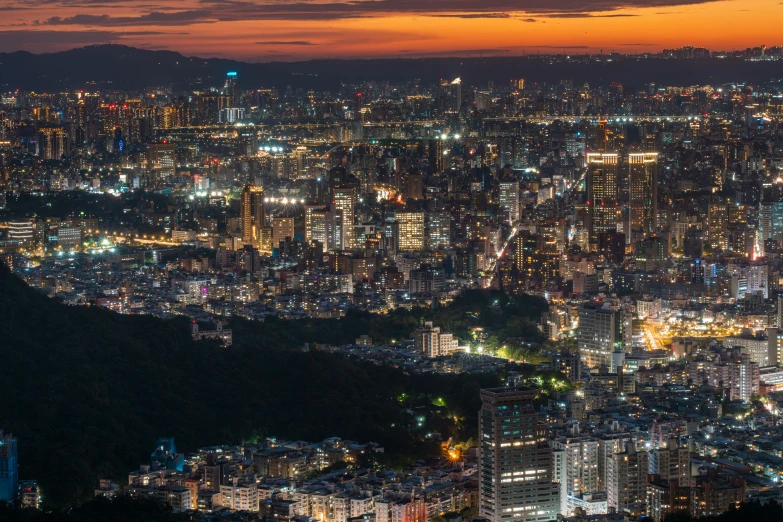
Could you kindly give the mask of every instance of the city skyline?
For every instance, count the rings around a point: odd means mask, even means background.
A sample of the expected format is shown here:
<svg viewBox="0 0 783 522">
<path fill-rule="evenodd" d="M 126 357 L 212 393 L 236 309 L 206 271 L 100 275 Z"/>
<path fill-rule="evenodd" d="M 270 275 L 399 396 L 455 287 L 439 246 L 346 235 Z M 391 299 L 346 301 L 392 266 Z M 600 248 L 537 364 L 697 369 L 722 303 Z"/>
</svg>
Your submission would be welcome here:
<svg viewBox="0 0 783 522">
<path fill-rule="evenodd" d="M 689 45 L 725 50 L 779 45 L 774 13 L 783 14 L 783 5 L 773 0 L 732 1 L 690 0 L 606 0 L 578 3 L 569 0 L 513 2 L 509 0 L 400 2 L 380 1 L 278 3 L 266 0 L 225 2 L 214 0 L 175 2 L 170 1 L 117 3 L 91 0 L 37 0 L 23 4 L 15 2 L 0 8 L 4 15 L 0 24 L 0 53 L 22 50 L 38 53 L 53 52 L 87 45 L 118 43 L 149 49 L 177 51 L 189 56 L 233 58 L 252 62 L 291 61 L 325 58 L 364 58 L 465 56 L 510 56 L 541 53 L 642 53 Z"/>
</svg>

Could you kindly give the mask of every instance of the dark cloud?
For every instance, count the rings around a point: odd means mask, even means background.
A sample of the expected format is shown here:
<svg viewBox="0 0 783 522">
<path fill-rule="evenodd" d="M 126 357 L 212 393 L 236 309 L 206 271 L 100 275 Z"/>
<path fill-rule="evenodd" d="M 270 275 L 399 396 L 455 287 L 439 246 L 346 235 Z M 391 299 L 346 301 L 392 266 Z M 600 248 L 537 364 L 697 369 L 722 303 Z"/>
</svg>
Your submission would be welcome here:
<svg viewBox="0 0 783 522">
<path fill-rule="evenodd" d="M 630 16 L 613 12 L 623 9 L 646 7 L 667 7 L 708 3 L 720 0 L 524 0 L 485 0 L 481 2 L 474 0 L 342 0 L 327 2 L 314 2 L 307 0 L 282 1 L 278 0 L 199 0 L 197 9 L 176 11 L 172 12 L 160 6 L 137 16 L 111 16 L 107 14 L 84 14 L 68 17 L 53 17 L 41 23 L 47 25 L 128 26 L 135 25 L 184 25 L 214 21 L 265 20 L 328 20 L 370 17 L 395 14 L 469 19 L 490 18 L 503 19 L 514 18 L 513 13 L 522 13 L 539 17 L 564 18 L 586 18 L 604 16 Z M 38 0 L 38 4 L 88 7 L 94 9 L 100 6 L 115 7 L 126 3 L 121 0 Z M 139 6 L 135 6 L 136 10 L 143 11 Z"/>
<path fill-rule="evenodd" d="M 259 41 L 254 43 L 257 45 L 267 46 L 265 45 L 274 46 L 285 45 L 296 46 L 312 46 L 317 44 L 309 41 L 298 40 L 292 41 L 276 41 Z M 273 51 L 267 51 L 270 52 L 275 52 Z"/>
<path fill-rule="evenodd" d="M 578 18 L 611 18 L 632 17 L 639 16 L 635 14 L 625 14 L 621 13 L 611 14 L 600 14 L 584 13 L 577 12 L 573 13 L 553 13 L 546 16 L 553 18 L 561 18 L 565 19 Z"/>
<path fill-rule="evenodd" d="M 616 45 L 623 46 L 635 46 L 650 47 L 654 47 L 660 45 L 656 43 L 620 43 Z"/>
<path fill-rule="evenodd" d="M 505 19 L 513 17 L 508 13 L 458 13 L 454 14 L 433 14 L 427 16 L 442 18 L 457 18 L 470 19 L 491 18 Z"/>
<path fill-rule="evenodd" d="M 110 27 L 140 25 L 149 26 L 186 25 L 208 21 L 210 17 L 209 11 L 197 10 L 181 11 L 168 13 L 156 11 L 136 17 L 112 17 L 106 14 L 98 15 L 81 14 L 63 18 L 64 17 L 55 16 L 37 23 L 41 25 L 80 25 L 87 26 Z"/>
</svg>

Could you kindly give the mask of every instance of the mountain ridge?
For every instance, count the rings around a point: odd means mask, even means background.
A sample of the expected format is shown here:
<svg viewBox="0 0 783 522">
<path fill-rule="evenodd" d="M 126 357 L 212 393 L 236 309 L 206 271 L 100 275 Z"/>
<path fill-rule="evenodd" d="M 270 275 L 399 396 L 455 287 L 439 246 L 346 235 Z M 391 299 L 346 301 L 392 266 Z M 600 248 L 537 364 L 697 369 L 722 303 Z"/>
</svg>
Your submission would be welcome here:
<svg viewBox="0 0 783 522">
<path fill-rule="evenodd" d="M 672 85 L 721 84 L 731 82 L 760 82 L 783 77 L 783 62 L 749 62 L 737 59 L 647 60 L 631 56 L 610 61 L 585 63 L 577 62 L 548 63 L 535 57 L 414 57 L 363 59 L 323 59 L 293 62 L 274 61 L 253 63 L 230 59 L 189 57 L 175 51 L 141 49 L 118 44 L 100 44 L 51 53 L 37 54 L 20 51 L 0 54 L 0 91 L 58 91 L 76 89 L 121 90 L 140 90 L 154 86 L 170 87 L 178 91 L 221 86 L 228 70 L 238 71 L 242 88 L 285 87 L 335 90 L 344 84 L 354 84 L 370 81 L 391 81 L 398 84 L 419 79 L 425 85 L 436 85 L 440 79 L 460 76 L 467 85 L 485 85 L 490 80 L 500 85 L 512 78 L 526 78 L 529 82 L 550 83 L 570 78 L 576 86 L 582 83 L 605 84 L 616 82 L 635 88 L 643 88 L 646 84 Z"/>
</svg>

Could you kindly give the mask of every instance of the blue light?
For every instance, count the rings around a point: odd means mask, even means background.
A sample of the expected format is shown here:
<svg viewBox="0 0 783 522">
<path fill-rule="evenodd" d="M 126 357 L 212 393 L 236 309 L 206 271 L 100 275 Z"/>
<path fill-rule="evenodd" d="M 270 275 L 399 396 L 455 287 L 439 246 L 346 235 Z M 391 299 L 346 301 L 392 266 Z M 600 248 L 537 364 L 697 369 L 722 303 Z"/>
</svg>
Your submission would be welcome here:
<svg viewBox="0 0 783 522">
<path fill-rule="evenodd" d="M 231 71 L 233 72 L 229 72 L 228 71 L 227 76 L 231 77 L 235 77 L 237 76 L 237 72 L 235 72 Z"/>
</svg>

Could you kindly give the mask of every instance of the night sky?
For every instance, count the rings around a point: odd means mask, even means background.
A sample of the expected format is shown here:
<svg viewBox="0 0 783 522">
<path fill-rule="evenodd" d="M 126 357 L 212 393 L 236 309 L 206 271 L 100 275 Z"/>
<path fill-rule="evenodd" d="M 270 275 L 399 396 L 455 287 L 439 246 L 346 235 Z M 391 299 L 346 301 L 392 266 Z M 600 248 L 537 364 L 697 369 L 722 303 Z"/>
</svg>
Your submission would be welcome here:
<svg viewBox="0 0 783 522">
<path fill-rule="evenodd" d="M 0 0 L 0 51 L 50 52 L 99 43 L 119 43 L 142 48 L 175 50 L 187 55 L 234 58 L 252 61 L 284 61 L 321 58 L 518 55 L 536 53 L 642 52 L 691 45 L 718 50 L 742 49 L 763 44 L 770 46 L 783 44 L 783 3 L 779 0 L 399 0 L 244 0 Z"/>
</svg>

